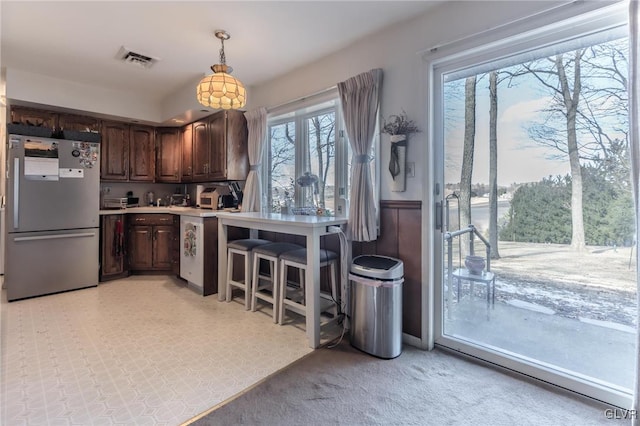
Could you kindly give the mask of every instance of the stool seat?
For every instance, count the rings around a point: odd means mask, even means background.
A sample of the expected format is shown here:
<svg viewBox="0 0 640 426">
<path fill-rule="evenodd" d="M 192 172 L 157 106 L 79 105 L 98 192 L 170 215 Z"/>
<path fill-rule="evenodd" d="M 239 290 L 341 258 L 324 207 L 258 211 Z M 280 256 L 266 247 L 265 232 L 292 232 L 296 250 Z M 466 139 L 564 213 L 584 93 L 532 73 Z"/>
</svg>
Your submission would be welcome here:
<svg viewBox="0 0 640 426">
<path fill-rule="evenodd" d="M 302 249 L 290 251 L 284 253 L 280 256 L 281 260 L 290 260 L 302 264 L 306 264 L 307 260 L 307 249 Z M 320 253 L 320 262 L 324 263 L 338 258 L 338 256 L 335 252 L 321 248 Z"/>
<path fill-rule="evenodd" d="M 271 243 L 258 246 L 253 249 L 254 253 L 277 257 L 286 252 L 297 250 L 301 249 L 301 246 L 296 244 L 290 243 L 278 242 L 280 243 Z"/>
<path fill-rule="evenodd" d="M 235 240 L 227 242 L 227 247 L 230 248 L 249 251 L 258 246 L 261 245 L 272 243 L 271 241 L 262 239 L 241 239 L 239 240 Z"/>
</svg>

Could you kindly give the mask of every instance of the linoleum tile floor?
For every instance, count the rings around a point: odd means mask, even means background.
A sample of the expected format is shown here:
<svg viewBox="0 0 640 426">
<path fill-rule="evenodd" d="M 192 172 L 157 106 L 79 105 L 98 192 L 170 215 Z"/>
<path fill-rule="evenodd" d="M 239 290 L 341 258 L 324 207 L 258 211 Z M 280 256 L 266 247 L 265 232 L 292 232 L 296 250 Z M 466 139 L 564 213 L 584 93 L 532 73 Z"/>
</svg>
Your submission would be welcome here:
<svg viewBox="0 0 640 426">
<path fill-rule="evenodd" d="M 241 297 L 230 303 L 218 301 L 216 295 L 201 297 L 174 278 L 162 276 L 135 276 L 124 279 L 103 283 L 96 287 L 8 303 L 3 290 L 0 319 L 1 342 L 1 425 L 178 425 L 235 395 L 310 352 L 304 330 L 298 327 L 273 324 L 270 311 L 256 312 L 245 311 Z"/>
</svg>

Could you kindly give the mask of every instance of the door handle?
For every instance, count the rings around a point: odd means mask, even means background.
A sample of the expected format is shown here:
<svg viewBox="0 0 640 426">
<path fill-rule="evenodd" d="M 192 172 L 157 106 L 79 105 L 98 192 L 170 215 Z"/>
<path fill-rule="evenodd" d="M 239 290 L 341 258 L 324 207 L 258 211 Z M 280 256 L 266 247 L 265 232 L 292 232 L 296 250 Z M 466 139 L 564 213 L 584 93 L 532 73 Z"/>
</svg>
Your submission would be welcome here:
<svg viewBox="0 0 640 426">
<path fill-rule="evenodd" d="M 14 238 L 15 243 L 16 242 L 28 241 L 47 240 L 64 239 L 71 238 L 94 237 L 97 235 L 91 232 L 85 233 L 63 234 L 52 235 L 38 236 L 22 237 L 18 237 Z"/>
<path fill-rule="evenodd" d="M 441 230 L 442 230 L 442 223 L 443 217 L 442 206 L 442 202 L 436 202 L 435 207 L 435 225 L 436 229 Z"/>
<path fill-rule="evenodd" d="M 19 199 L 20 191 L 19 193 L 20 171 L 20 158 L 14 158 L 14 182 L 13 217 L 13 225 L 14 229 L 19 229 Z"/>
</svg>

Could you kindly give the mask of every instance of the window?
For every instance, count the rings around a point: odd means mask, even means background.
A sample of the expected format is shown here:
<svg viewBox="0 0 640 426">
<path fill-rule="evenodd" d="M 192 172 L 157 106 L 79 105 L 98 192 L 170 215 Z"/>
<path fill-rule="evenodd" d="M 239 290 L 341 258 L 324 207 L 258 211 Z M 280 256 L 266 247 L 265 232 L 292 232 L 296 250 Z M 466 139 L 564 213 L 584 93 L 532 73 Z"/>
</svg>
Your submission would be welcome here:
<svg viewBox="0 0 640 426">
<path fill-rule="evenodd" d="M 296 207 L 312 210 L 325 209 L 330 216 L 335 214 L 337 200 L 341 197 L 348 198 L 348 165 L 350 154 L 347 138 L 344 134 L 339 100 L 336 91 L 292 104 L 270 113 L 268 120 L 267 146 L 265 150 L 264 169 L 264 200 L 268 211 L 278 213 Z"/>
</svg>

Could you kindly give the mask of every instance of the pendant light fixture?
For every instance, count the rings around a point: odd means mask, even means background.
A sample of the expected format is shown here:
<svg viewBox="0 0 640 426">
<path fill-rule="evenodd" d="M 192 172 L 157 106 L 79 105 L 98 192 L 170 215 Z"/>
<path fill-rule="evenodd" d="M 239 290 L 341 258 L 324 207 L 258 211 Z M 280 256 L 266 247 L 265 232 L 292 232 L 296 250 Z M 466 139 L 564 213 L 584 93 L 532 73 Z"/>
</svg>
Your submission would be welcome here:
<svg viewBox="0 0 640 426">
<path fill-rule="evenodd" d="M 197 99 L 203 106 L 219 109 L 238 109 L 244 107 L 246 103 L 246 90 L 243 84 L 238 80 L 230 75 L 232 68 L 226 65 L 226 59 L 224 49 L 224 41 L 230 39 L 230 34 L 223 30 L 215 30 L 214 36 L 221 40 L 220 59 L 220 63 L 211 66 L 212 74 L 203 78 L 197 86 Z"/>
</svg>

